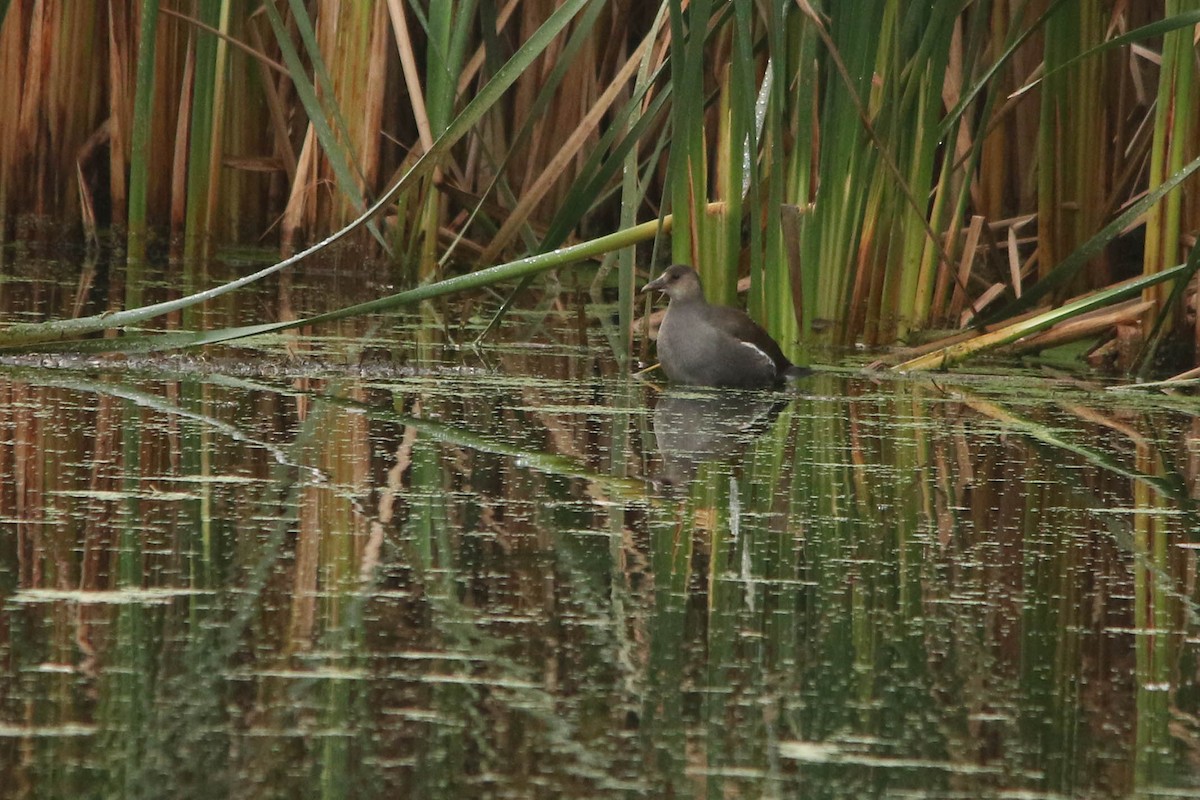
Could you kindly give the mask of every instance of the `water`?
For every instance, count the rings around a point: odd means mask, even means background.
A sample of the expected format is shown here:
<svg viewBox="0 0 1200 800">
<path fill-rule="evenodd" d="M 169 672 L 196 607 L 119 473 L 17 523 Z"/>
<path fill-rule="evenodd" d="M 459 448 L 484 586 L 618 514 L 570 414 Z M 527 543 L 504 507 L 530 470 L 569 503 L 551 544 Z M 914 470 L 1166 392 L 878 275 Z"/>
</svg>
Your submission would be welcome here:
<svg viewBox="0 0 1200 800">
<path fill-rule="evenodd" d="M 201 358 L 9 360 L 0 367 L 0 795 L 7 797 L 535 797 L 1200 797 L 1197 572 L 1200 431 L 1192 399 L 1108 391 L 1038 374 L 901 380 L 845 368 L 819 373 L 792 395 L 664 392 L 616 367 L 600 310 L 564 299 L 512 317 L 481 350 L 463 344 L 485 323 L 492 300 L 354 322 Z M 262 312 L 262 295 L 228 312 L 239 322 Z M 325 283 L 294 297 L 299 309 L 320 304 Z"/>
</svg>

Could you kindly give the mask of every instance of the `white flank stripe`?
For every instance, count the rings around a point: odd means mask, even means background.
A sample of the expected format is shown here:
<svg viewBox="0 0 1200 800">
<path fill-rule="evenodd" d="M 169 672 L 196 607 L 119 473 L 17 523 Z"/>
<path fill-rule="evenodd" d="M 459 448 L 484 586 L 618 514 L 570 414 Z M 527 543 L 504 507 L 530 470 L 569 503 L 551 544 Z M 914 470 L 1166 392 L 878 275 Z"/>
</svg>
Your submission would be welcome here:
<svg viewBox="0 0 1200 800">
<path fill-rule="evenodd" d="M 774 361 L 767 353 L 757 346 L 749 342 L 739 340 L 742 345 L 757 354 L 760 360 L 769 365 L 774 366 Z"/>
</svg>

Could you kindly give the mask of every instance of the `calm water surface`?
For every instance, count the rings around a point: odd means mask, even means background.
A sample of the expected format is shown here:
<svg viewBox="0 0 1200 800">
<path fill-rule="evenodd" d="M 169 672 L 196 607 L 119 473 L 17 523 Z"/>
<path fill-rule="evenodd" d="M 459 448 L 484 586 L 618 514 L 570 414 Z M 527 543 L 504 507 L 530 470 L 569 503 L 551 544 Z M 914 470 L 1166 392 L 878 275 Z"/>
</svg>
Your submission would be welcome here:
<svg viewBox="0 0 1200 800">
<path fill-rule="evenodd" d="M 16 798 L 138 797 L 251 798 L 924 797 L 1200 797 L 1199 525 L 1200 405 L 1187 398 L 1111 392 L 1044 375 L 894 379 L 845 369 L 821 372 L 791 394 L 675 393 L 621 372 L 609 346 L 608 310 L 563 297 L 534 298 L 480 349 L 466 346 L 496 302 L 358 321 L 197 358 L 11 360 L 0 363 L 0 796 Z M 7 321 L 36 300 L 47 313 L 68 313 L 75 277 L 0 283 Z M 329 285 L 318 277 L 308 290 L 277 286 L 228 313 L 223 322 L 318 306 Z"/>
</svg>

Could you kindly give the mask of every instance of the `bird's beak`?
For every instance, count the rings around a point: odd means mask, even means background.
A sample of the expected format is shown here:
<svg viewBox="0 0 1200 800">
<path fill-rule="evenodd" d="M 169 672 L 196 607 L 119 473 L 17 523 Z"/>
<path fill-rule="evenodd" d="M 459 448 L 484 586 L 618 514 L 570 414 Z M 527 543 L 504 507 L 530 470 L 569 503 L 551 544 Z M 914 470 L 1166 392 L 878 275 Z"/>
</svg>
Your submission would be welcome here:
<svg viewBox="0 0 1200 800">
<path fill-rule="evenodd" d="M 644 293 L 655 290 L 662 290 L 664 283 L 664 276 L 660 274 L 659 278 L 649 282 L 641 289 L 641 293 Z"/>
</svg>

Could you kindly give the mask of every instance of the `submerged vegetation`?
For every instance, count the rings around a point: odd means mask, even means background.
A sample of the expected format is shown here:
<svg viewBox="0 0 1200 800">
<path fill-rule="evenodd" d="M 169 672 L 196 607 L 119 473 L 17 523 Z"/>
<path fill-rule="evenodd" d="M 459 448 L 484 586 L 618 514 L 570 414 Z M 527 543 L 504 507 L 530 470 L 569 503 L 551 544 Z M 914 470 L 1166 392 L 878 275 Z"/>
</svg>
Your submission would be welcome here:
<svg viewBox="0 0 1200 800">
<path fill-rule="evenodd" d="M 346 226 L 392 264 L 404 288 L 511 262 L 471 283 L 512 280 L 586 256 L 601 259 L 603 276 L 616 275 L 625 352 L 635 317 L 636 263 L 695 262 L 714 301 L 734 302 L 739 278 L 749 275 L 749 307 L 795 358 L 828 345 L 917 345 L 910 367 L 938 367 L 1000 344 L 1030 350 L 1090 337 L 1092 361 L 1145 372 L 1161 357 L 1193 360 L 1200 331 L 1188 282 L 1200 260 L 1186 258 L 1200 225 L 1194 170 L 1200 165 L 1195 36 L 1200 0 L 1101 3 L 1096 0 L 862 0 L 851 5 L 813 0 L 661 0 L 464 0 L 355 3 L 291 0 L 244 6 L 224 0 L 150 0 L 89 4 L 0 0 L 0 236 L 19 236 L 29 214 L 126 234 L 130 265 L 144 261 L 147 243 L 161 241 L 187 260 L 203 258 L 214 242 L 268 240 L 288 256 Z M 8 328 L 4 346 L 66 339 L 135 321 L 116 314 L 61 329 Z M 257 331 L 141 339 L 143 349 L 209 343 Z M 372 303 L 371 310 L 414 301 L 411 291 Z M 670 214 L 671 230 L 638 225 Z"/>
</svg>

